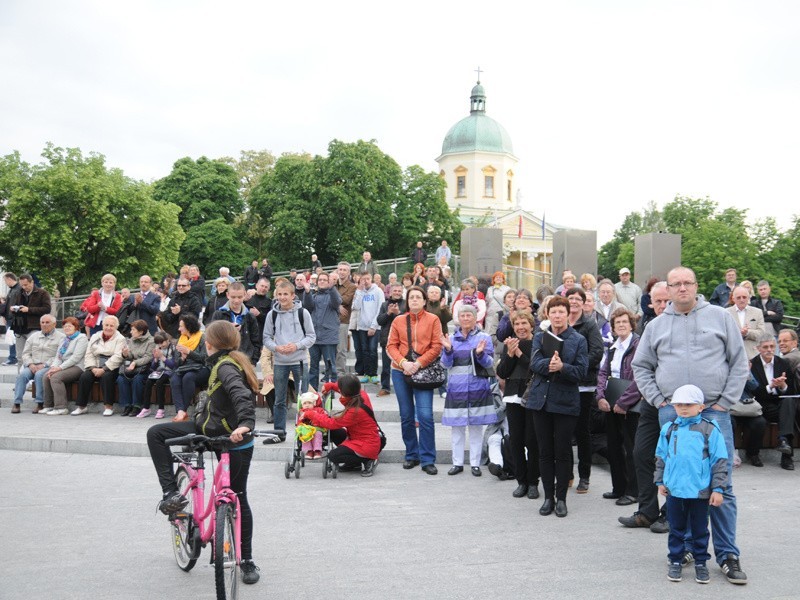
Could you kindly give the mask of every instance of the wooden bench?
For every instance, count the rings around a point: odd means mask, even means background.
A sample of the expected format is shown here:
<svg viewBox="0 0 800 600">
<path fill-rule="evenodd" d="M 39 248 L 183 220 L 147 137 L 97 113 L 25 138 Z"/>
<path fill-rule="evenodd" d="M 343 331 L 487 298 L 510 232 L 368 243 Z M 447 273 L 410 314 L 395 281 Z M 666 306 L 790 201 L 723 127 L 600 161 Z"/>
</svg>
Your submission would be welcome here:
<svg viewBox="0 0 800 600">
<path fill-rule="evenodd" d="M 764 434 L 764 438 L 762 442 L 762 448 L 767 449 L 772 449 L 777 447 L 779 433 L 778 424 L 773 422 L 768 422 Z M 740 427 L 735 428 L 734 445 L 736 449 L 746 449 L 749 436 L 749 432 Z M 796 423 L 793 438 L 793 446 L 800 449 L 800 432 Z"/>
</svg>

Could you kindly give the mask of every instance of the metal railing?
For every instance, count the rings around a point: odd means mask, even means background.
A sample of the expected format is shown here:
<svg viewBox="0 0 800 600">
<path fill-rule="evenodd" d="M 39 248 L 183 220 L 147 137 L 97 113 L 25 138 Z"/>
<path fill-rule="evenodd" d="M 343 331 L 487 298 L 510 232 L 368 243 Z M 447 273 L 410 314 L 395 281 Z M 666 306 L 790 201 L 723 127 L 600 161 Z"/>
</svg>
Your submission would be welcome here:
<svg viewBox="0 0 800 600">
<path fill-rule="evenodd" d="M 504 264 L 502 269 L 506 272 L 507 284 L 511 287 L 517 289 L 525 288 L 534 293 L 538 287 L 545 284 L 552 285 L 552 275 L 549 273 L 517 266 Z"/>
</svg>

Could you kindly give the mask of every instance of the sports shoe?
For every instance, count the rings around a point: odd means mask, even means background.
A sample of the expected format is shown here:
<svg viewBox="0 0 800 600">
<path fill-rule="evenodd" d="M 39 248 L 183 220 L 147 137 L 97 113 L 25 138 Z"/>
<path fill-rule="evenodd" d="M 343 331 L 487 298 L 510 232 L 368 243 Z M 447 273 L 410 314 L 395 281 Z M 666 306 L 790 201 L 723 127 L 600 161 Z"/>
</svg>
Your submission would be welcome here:
<svg viewBox="0 0 800 600">
<path fill-rule="evenodd" d="M 578 484 L 576 488 L 576 494 L 584 494 L 588 493 L 589 489 L 589 479 L 580 478 Z"/>
<path fill-rule="evenodd" d="M 155 419 L 163 419 L 165 415 L 165 413 L 164 409 L 158 409 L 155 415 Z"/>
<path fill-rule="evenodd" d="M 2 363 L 4 367 L 5 366 L 8 366 L 17 365 L 17 362 L 19 362 L 15 360 L 13 361 L 9 359 L 8 359 Z"/>
<path fill-rule="evenodd" d="M 151 413 L 151 409 L 144 409 L 144 408 L 135 416 L 138 418 L 144 418 L 148 417 Z M 163 411 L 159 411 L 162 413 L 162 418 L 163 416 Z M 157 415 L 156 418 L 160 418 Z"/>
<path fill-rule="evenodd" d="M 703 564 L 695 564 L 695 578 L 696 582 L 702 584 L 706 584 L 710 582 L 710 577 L 708 569 L 705 563 Z"/>
<path fill-rule="evenodd" d="M 48 407 L 44 408 L 39 408 L 36 412 L 35 410 L 35 414 L 49 414 L 55 408 L 51 407 Z"/>
<path fill-rule="evenodd" d="M 618 522 L 624 526 L 629 528 L 650 527 L 653 522 L 637 510 L 631 517 L 619 517 Z"/>
<path fill-rule="evenodd" d="M 391 393 L 389 390 L 381 389 L 377 394 L 378 397 L 381 397 L 390 395 Z"/>
<path fill-rule="evenodd" d="M 667 576 L 670 581 L 676 582 L 680 582 L 682 579 L 682 567 L 680 562 L 674 562 L 670 563 Z"/>
<path fill-rule="evenodd" d="M 255 564 L 253 560 L 241 560 L 240 567 L 242 574 L 242 582 L 246 584 L 254 584 L 260 580 L 260 569 Z"/>
<path fill-rule="evenodd" d="M 72 416 L 76 416 L 86 414 L 88 411 L 88 407 L 82 407 L 78 406 L 70 413 Z"/>
<path fill-rule="evenodd" d="M 315 460 L 315 455 L 313 451 L 309 451 L 305 453 L 305 458 L 309 460 Z"/>
<path fill-rule="evenodd" d="M 55 416 L 66 415 L 70 412 L 66 409 L 52 409 L 48 412 L 44 414 L 46 414 L 50 416 Z"/>
<path fill-rule="evenodd" d="M 747 575 L 742 571 L 739 560 L 739 557 L 734 554 L 730 553 L 720 565 L 720 567 L 725 574 L 728 581 L 734 584 L 743 585 L 747 583 Z"/>
<path fill-rule="evenodd" d="M 377 376 L 373 376 L 369 378 L 369 382 L 373 384 L 380 384 L 380 378 Z"/>
<path fill-rule="evenodd" d="M 105 417 L 111 416 L 114 414 L 114 410 L 110 408 L 106 408 L 103 412 L 102 415 Z"/>
<path fill-rule="evenodd" d="M 657 520 L 652 523 L 650 527 L 651 532 L 660 534 L 665 533 L 669 533 L 670 527 L 665 515 L 664 514 L 660 514 Z"/>
<path fill-rule="evenodd" d="M 361 474 L 362 477 L 371 477 L 374 473 L 376 469 L 378 464 L 378 460 L 376 459 L 374 460 L 370 460 L 365 462 L 363 470 Z"/>
<path fill-rule="evenodd" d="M 367 376 L 360 376 L 359 378 L 359 382 L 362 383 L 369 383 L 369 379 L 371 379 Z"/>
<path fill-rule="evenodd" d="M 185 507 L 188 503 L 188 499 L 177 491 L 175 491 L 165 496 L 159 503 L 158 508 L 163 514 L 168 515 L 176 512 Z"/>
<path fill-rule="evenodd" d="M 681 561 L 682 568 L 683 567 L 685 567 L 694 562 L 694 557 L 692 552 L 686 551 Z"/>
</svg>

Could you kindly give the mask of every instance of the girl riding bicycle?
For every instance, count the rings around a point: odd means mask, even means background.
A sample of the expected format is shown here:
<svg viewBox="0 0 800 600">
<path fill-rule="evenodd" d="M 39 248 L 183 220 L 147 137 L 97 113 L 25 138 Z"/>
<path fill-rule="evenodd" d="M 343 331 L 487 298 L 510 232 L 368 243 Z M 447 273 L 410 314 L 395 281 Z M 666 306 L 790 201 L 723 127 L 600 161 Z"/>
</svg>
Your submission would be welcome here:
<svg viewBox="0 0 800 600">
<path fill-rule="evenodd" d="M 165 440 L 197 432 L 209 436 L 229 435 L 234 445 L 230 450 L 230 488 L 239 496 L 241 529 L 242 582 L 252 584 L 259 580 L 259 571 L 252 559 L 253 516 L 247 499 L 247 481 L 254 445 L 252 437 L 246 436 L 255 426 L 255 395 L 258 388 L 258 381 L 249 358 L 238 350 L 240 339 L 239 333 L 230 322 L 214 321 L 205 331 L 205 341 L 211 373 L 208 383 L 208 399 L 196 412 L 194 422 L 172 422 L 155 425 L 148 430 L 147 439 L 150 452 L 163 492 L 163 497 L 158 507 L 161 512 L 168 515 L 180 510 L 189 502 L 178 490 L 174 475 L 172 453 Z"/>
</svg>

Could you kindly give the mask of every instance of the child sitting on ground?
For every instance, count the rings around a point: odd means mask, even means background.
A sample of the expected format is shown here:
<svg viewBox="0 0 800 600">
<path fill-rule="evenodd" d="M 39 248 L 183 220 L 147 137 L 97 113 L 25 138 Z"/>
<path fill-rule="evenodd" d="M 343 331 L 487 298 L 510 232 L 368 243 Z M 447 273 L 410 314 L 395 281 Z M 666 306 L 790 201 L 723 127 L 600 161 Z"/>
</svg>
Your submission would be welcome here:
<svg viewBox="0 0 800 600">
<path fill-rule="evenodd" d="M 705 405 L 702 391 L 695 385 L 684 385 L 675 390 L 671 402 L 678 416 L 675 421 L 667 423 L 662 427 L 656 451 L 656 466 L 654 481 L 662 495 L 666 496 L 667 517 L 670 525 L 668 541 L 669 556 L 668 580 L 677 582 L 682 580 L 682 562 L 685 552 L 691 552 L 694 556 L 696 581 L 703 584 L 708 583 L 710 578 L 706 563 L 710 556 L 708 552 L 709 533 L 708 528 L 709 506 L 720 506 L 723 501 L 722 491 L 728 477 L 727 449 L 722 435 L 716 423 L 700 417 Z"/>
<path fill-rule="evenodd" d="M 314 460 L 322 457 L 322 442 L 323 438 L 322 429 L 310 425 L 309 414 L 318 412 L 325 414 L 320 397 L 315 391 L 309 391 L 300 395 L 298 399 L 300 404 L 302 419 L 298 419 L 298 424 L 296 428 L 296 433 L 298 437 L 302 442 L 302 449 L 307 459 Z"/>
</svg>

